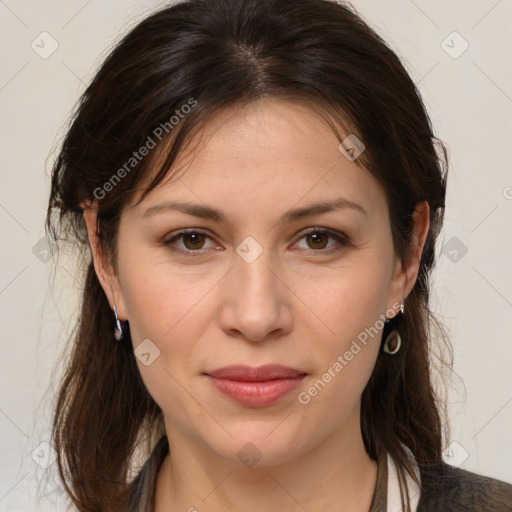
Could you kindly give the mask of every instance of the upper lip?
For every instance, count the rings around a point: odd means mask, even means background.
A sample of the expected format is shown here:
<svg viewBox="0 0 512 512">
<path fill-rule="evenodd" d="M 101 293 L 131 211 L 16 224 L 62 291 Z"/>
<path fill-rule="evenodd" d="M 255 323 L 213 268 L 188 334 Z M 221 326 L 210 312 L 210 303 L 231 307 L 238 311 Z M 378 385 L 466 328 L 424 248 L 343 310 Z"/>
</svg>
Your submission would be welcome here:
<svg viewBox="0 0 512 512">
<path fill-rule="evenodd" d="M 213 377 L 239 381 L 265 381 L 277 379 L 292 378 L 306 375 L 306 372 L 301 371 L 294 368 L 276 364 L 271 364 L 258 367 L 253 367 L 245 365 L 233 365 L 206 372 L 206 374 Z"/>
</svg>

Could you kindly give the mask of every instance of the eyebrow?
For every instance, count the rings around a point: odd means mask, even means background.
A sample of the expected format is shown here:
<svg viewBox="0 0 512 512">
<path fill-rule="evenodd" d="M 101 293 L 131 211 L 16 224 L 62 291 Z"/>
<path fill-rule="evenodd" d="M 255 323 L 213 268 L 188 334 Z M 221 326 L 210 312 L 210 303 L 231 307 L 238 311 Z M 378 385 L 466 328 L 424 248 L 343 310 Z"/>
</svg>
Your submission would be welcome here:
<svg viewBox="0 0 512 512">
<path fill-rule="evenodd" d="M 294 209 L 287 212 L 279 219 L 278 223 L 290 223 L 311 216 L 342 209 L 350 209 L 368 216 L 367 211 L 359 204 L 341 197 L 328 201 L 323 201 L 312 204 L 305 207 Z M 205 205 L 172 201 L 168 201 L 151 207 L 144 212 L 143 217 L 145 218 L 160 212 L 177 211 L 193 216 L 214 221 L 225 224 L 229 224 L 227 215 L 219 209 Z"/>
</svg>

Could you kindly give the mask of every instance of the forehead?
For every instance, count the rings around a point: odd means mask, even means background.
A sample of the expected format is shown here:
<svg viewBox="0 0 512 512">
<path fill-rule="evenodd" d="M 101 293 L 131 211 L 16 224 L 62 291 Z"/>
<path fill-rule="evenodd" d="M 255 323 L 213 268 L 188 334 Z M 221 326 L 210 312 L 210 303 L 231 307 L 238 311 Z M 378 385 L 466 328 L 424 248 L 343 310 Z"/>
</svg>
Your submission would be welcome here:
<svg viewBox="0 0 512 512">
<path fill-rule="evenodd" d="M 148 207 L 166 199 L 189 200 L 225 207 L 232 205 L 245 209 L 252 205 L 263 206 L 272 210 L 280 210 L 293 204 L 307 204 L 318 199 L 333 199 L 342 195 L 348 200 L 365 204 L 370 210 L 382 203 L 383 191 L 374 177 L 362 166 L 351 160 L 339 148 L 339 141 L 332 129 L 314 108 L 301 101 L 266 99 L 260 101 L 223 110 L 210 118 L 183 149 L 175 162 L 167 179 L 151 192 L 139 206 L 139 212 L 146 211 Z M 348 136 L 340 130 L 340 137 Z"/>
</svg>

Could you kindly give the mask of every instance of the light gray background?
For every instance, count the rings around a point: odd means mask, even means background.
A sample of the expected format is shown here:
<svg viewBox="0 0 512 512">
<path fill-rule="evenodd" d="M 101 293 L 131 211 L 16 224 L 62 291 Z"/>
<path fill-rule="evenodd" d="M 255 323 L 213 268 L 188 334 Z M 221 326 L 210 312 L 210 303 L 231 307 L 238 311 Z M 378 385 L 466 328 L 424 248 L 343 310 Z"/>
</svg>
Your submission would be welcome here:
<svg viewBox="0 0 512 512">
<path fill-rule="evenodd" d="M 397 51 L 420 88 L 439 136 L 449 144 L 451 156 L 446 221 L 434 282 L 436 287 L 432 305 L 450 330 L 455 356 L 455 370 L 465 384 L 466 396 L 459 380 L 453 379 L 449 394 L 451 431 L 446 459 L 454 465 L 512 482 L 512 444 L 510 433 L 512 414 L 512 391 L 510 382 L 512 309 L 512 175 L 509 161 L 512 126 L 511 0 L 434 0 L 364 0 L 352 2 L 363 15 Z M 1 344 L 0 441 L 0 512 L 64 510 L 49 441 L 49 411 L 53 387 L 45 394 L 74 317 L 78 298 L 78 279 L 71 259 L 64 258 L 53 296 L 48 291 L 52 261 L 46 261 L 43 224 L 49 191 L 50 150 L 56 146 L 70 111 L 111 44 L 145 14 L 164 3 L 159 1 L 83 0 L 0 0 L 1 67 L 0 72 L 1 141 L 0 221 L 2 237 L 0 281 Z M 52 475 L 46 488 L 43 478 L 48 465 Z M 48 497 L 37 502 L 37 492 Z M 51 44 L 59 46 L 50 56 Z M 58 383 L 60 369 L 53 377 Z"/>
</svg>

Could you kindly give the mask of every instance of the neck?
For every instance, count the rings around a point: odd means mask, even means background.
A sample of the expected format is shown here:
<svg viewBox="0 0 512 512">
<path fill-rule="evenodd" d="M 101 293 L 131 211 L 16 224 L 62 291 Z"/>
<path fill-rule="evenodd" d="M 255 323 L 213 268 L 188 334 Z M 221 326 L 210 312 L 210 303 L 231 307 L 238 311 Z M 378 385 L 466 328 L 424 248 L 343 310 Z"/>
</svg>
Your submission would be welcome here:
<svg viewBox="0 0 512 512">
<path fill-rule="evenodd" d="M 170 448 L 170 452 L 163 462 L 156 482 L 155 512 L 174 510 L 222 512 L 226 510 L 237 510 L 245 512 L 258 512 L 268 510 L 322 512 L 326 510 L 365 512 L 369 511 L 376 484 L 377 464 L 365 451 L 359 425 L 359 411 L 352 417 L 347 418 L 341 428 L 309 451 L 294 459 L 278 465 L 265 465 L 259 462 L 251 467 L 227 460 L 201 445 L 166 420 L 166 430 Z"/>
</svg>

